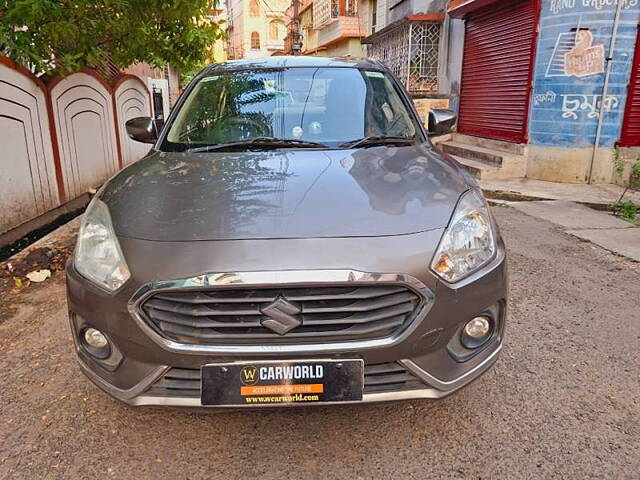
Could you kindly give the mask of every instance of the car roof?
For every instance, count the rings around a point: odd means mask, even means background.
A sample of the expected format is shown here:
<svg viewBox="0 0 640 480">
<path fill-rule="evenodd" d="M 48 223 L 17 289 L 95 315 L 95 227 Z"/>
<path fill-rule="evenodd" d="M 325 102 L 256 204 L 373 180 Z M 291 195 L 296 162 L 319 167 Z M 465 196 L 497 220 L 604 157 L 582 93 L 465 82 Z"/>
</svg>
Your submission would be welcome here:
<svg viewBox="0 0 640 480">
<path fill-rule="evenodd" d="M 217 72 L 223 70 L 229 71 L 246 69 L 261 68 L 322 67 L 340 67 L 363 68 L 377 70 L 384 70 L 385 68 L 379 61 L 363 58 L 347 57 L 326 57 L 304 56 L 276 56 L 257 59 L 251 59 L 231 60 L 206 67 L 205 72 Z"/>
</svg>

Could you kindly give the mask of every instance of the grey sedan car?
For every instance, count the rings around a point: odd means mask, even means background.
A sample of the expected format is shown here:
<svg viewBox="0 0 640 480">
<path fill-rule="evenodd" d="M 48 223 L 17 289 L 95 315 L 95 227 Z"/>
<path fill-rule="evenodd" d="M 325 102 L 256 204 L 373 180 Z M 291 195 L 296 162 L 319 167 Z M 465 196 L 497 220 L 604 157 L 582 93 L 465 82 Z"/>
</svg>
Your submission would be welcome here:
<svg viewBox="0 0 640 480">
<path fill-rule="evenodd" d="M 126 126 L 132 139 L 153 144 L 148 155 L 118 173 L 103 186 L 87 208 L 67 272 L 70 324 L 81 369 L 98 387 L 129 405 L 240 407 L 329 404 L 444 397 L 471 382 L 493 365 L 501 351 L 506 314 L 507 274 L 504 245 L 485 200 L 475 181 L 449 156 L 433 148 L 428 135 L 448 131 L 456 118 L 448 111 L 431 111 L 430 131 L 426 131 L 405 91 L 383 65 L 375 61 L 302 57 L 277 57 L 266 60 L 226 62 L 206 68 L 189 85 L 162 128 L 149 118 L 131 119 Z"/>
</svg>

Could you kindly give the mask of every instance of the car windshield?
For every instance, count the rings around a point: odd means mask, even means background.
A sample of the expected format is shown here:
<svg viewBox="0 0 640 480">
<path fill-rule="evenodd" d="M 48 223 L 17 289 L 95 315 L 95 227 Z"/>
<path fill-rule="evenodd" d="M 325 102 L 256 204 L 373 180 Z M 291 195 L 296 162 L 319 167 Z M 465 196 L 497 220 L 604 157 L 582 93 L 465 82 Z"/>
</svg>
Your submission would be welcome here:
<svg viewBox="0 0 640 480">
<path fill-rule="evenodd" d="M 389 75 L 382 72 L 352 68 L 304 68 L 258 69 L 208 74 L 199 80 L 180 109 L 167 134 L 162 149 L 174 151 L 264 138 L 306 141 L 334 147 L 368 137 L 389 137 L 414 138 L 417 132 L 411 115 Z M 301 142 L 282 143 L 278 146 L 300 147 Z"/>
</svg>

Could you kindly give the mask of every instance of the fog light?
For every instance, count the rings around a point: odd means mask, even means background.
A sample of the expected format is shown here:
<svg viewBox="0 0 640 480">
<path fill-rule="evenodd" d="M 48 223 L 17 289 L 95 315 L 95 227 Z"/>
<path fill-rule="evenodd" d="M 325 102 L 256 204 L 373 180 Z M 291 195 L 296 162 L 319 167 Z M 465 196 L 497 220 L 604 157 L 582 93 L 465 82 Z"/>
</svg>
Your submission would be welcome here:
<svg viewBox="0 0 640 480">
<path fill-rule="evenodd" d="M 102 349 L 108 346 L 108 341 L 104 334 L 98 330 L 94 328 L 87 328 L 84 332 L 84 339 L 87 345 L 93 348 L 98 349 Z"/>
<path fill-rule="evenodd" d="M 485 343 L 491 336 L 493 332 L 492 321 L 488 317 L 480 316 L 474 318 L 465 325 L 461 337 L 461 341 L 464 346 L 469 349 L 474 349 L 479 347 Z"/>
<path fill-rule="evenodd" d="M 111 353 L 111 345 L 107 337 L 99 330 L 91 327 L 86 327 L 80 333 L 80 338 L 79 342 L 84 351 L 93 357 L 100 360 L 104 360 L 110 357 Z"/>
<path fill-rule="evenodd" d="M 485 338 L 490 331 L 490 324 L 489 320 L 485 317 L 476 317 L 466 324 L 464 331 L 465 331 L 465 334 L 472 338 L 477 339 Z"/>
</svg>

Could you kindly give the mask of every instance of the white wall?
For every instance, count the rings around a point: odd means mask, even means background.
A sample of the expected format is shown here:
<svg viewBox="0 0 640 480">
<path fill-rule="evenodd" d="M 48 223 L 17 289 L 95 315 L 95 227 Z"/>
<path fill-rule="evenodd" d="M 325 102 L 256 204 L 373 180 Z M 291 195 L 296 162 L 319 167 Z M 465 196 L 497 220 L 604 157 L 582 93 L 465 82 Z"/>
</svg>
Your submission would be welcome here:
<svg viewBox="0 0 640 480">
<path fill-rule="evenodd" d="M 402 1 L 394 0 L 387 0 L 388 11 L 387 12 L 386 25 L 402 19 L 408 15 L 426 13 L 444 13 L 446 10 L 446 6 L 449 0 L 406 0 Z"/>
<path fill-rule="evenodd" d="M 168 118 L 170 111 L 170 96 L 169 85 L 168 80 L 164 79 L 156 79 L 148 77 L 147 82 L 150 94 L 152 94 L 154 88 L 160 89 L 162 91 L 163 101 L 163 105 L 164 121 Z"/>
<path fill-rule="evenodd" d="M 68 75 L 51 89 L 51 95 L 54 119 L 56 126 L 62 170 L 64 174 L 65 191 L 68 199 L 76 198 L 91 189 L 100 186 L 104 181 L 118 170 L 118 155 L 116 141 L 115 122 L 111 93 L 95 77 L 82 72 Z"/>
<path fill-rule="evenodd" d="M 463 20 L 447 17 L 443 26 L 441 41 L 441 49 L 439 63 L 439 92 L 450 95 L 451 106 L 449 107 L 457 111 L 459 100 L 461 79 L 462 73 L 462 64 L 464 48 L 465 28 L 465 24 Z"/>
<path fill-rule="evenodd" d="M 33 80 L 0 62 L 0 233 L 42 214 L 58 205 L 58 191 L 56 181 L 54 160 L 47 113 L 45 93 Z"/>
<path fill-rule="evenodd" d="M 130 78 L 119 84 L 114 93 L 119 129 L 119 135 L 122 154 L 123 165 L 126 166 L 136 161 L 146 154 L 150 150 L 150 145 L 135 141 L 129 138 L 127 134 L 125 125 L 128 120 L 138 117 L 151 116 L 152 112 L 150 100 L 150 93 L 147 87 L 139 80 Z"/>
</svg>

